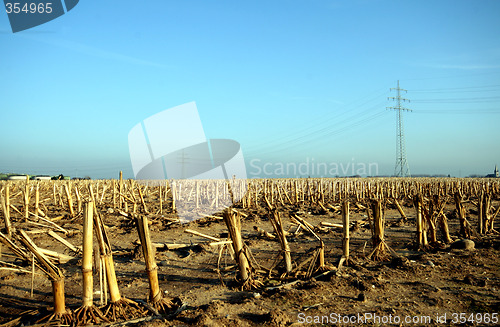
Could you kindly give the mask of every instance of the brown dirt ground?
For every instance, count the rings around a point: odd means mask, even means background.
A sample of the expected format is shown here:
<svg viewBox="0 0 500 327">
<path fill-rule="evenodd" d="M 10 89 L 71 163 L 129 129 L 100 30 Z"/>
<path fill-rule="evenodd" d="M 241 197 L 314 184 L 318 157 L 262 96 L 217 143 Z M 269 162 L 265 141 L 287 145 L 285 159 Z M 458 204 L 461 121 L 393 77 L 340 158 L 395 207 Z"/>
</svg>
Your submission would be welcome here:
<svg viewBox="0 0 500 327">
<path fill-rule="evenodd" d="M 388 204 L 385 210 L 387 244 L 400 256 L 381 263 L 366 259 L 371 249 L 371 234 L 365 211 L 351 208 L 351 221 L 360 221 L 357 227 L 351 228 L 351 260 L 348 265 L 324 275 L 277 289 L 268 289 L 297 280 L 278 281 L 284 265 L 280 261 L 269 279 L 261 274 L 258 278 L 265 284 L 262 288 L 250 291 L 241 291 L 235 278 L 235 270 L 223 273 L 224 286 L 216 271 L 220 248 L 203 245 L 173 251 L 158 249 L 156 255 L 161 288 L 170 296 L 180 298 L 186 307 L 174 317 L 152 319 L 133 323 L 137 326 L 296 326 L 311 322 L 317 325 L 334 324 L 337 318 L 346 325 L 460 325 L 460 317 L 467 319 L 462 325 L 496 325 L 479 320 L 500 312 L 500 277 L 499 264 L 500 238 L 497 234 L 475 239 L 475 250 L 452 249 L 448 244 L 423 252 L 412 249 L 415 236 L 415 209 L 408 203 L 404 203 L 408 221 L 402 221 L 398 212 Z M 133 222 L 104 206 L 100 207 L 115 254 L 116 270 L 121 293 L 128 298 L 146 301 L 148 294 L 148 282 L 140 249 L 136 246 L 138 235 Z M 0 269 L 0 326 L 7 326 L 33 323 L 36 313 L 52 305 L 51 283 L 44 274 L 36 275 L 34 279 L 34 293 L 30 297 L 31 274 Z M 154 215 L 149 217 L 152 242 L 197 244 L 208 240 L 183 232 L 187 227 L 224 240 L 227 236 L 227 229 L 222 219 L 206 218 L 185 224 L 169 224 L 161 215 Z M 270 267 L 280 255 L 278 241 L 261 238 L 252 226 L 272 232 L 268 211 L 264 207 L 255 209 L 236 208 L 249 216 L 242 219 L 242 234 L 257 263 L 264 267 Z M 321 221 L 341 223 L 340 212 L 324 212 L 315 206 L 279 207 L 286 229 L 295 230 L 288 216 L 296 213 L 316 227 Z M 81 303 L 82 276 L 78 258 L 58 266 L 64 270 L 66 305 L 75 310 Z M 336 267 L 342 255 L 342 230 L 330 228 L 323 232 L 318 232 L 325 244 L 325 257 L 327 265 Z M 308 258 L 318 243 L 312 235 L 306 233 L 289 237 L 294 265 Z M 75 232 L 65 238 L 75 245 L 81 245 L 82 238 L 81 216 L 73 221 L 67 216 L 58 223 L 68 230 Z M 38 246 L 71 255 L 68 249 L 45 234 L 31 234 Z M 449 204 L 444 211 L 449 219 L 452 239 L 460 239 L 453 205 Z M 1 260 L 23 266 L 30 271 L 30 265 L 16 260 L 4 245 Z M 233 265 L 230 253 L 224 249 L 221 259 L 222 267 Z M 48 206 L 51 217 L 66 213 L 58 209 Z M 98 289 L 99 273 L 95 268 L 94 289 Z M 370 315 L 377 316 L 379 320 L 356 320 Z M 474 208 L 469 206 L 468 215 L 474 220 Z M 16 228 L 29 228 L 25 223 L 17 222 Z M 95 294 L 95 303 L 99 304 L 100 294 Z M 23 321 L 9 323 L 22 315 Z M 500 201 L 494 201 L 493 206 L 498 206 Z M 163 217 L 174 217 L 171 212 Z"/>
</svg>

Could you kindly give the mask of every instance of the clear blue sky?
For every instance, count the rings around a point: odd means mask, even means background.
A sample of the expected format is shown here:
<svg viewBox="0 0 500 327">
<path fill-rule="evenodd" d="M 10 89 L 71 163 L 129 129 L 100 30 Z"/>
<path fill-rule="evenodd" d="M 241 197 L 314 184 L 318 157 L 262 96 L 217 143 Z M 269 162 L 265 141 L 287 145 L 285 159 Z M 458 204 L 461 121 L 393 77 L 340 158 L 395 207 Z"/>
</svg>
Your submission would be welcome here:
<svg viewBox="0 0 500 327">
<path fill-rule="evenodd" d="M 414 111 L 404 114 L 407 155 L 412 174 L 449 174 L 453 176 L 491 173 L 495 164 L 500 164 L 500 1 L 329 1 L 325 0 L 247 1 L 108 1 L 82 1 L 71 11 L 57 19 L 29 30 L 12 34 L 6 12 L 0 13 L 0 172 L 79 175 L 100 178 L 116 177 L 121 169 L 127 178 L 133 176 L 128 150 L 128 133 L 135 124 L 160 111 L 192 101 L 196 102 L 207 138 L 226 138 L 240 141 L 250 177 L 267 162 L 273 170 L 278 165 L 310 161 L 341 165 L 377 163 L 380 174 L 393 174 L 396 154 L 396 113 L 385 108 L 396 104 L 386 99 L 397 94 L 389 90 L 399 81 L 411 102 L 404 105 Z"/>
</svg>

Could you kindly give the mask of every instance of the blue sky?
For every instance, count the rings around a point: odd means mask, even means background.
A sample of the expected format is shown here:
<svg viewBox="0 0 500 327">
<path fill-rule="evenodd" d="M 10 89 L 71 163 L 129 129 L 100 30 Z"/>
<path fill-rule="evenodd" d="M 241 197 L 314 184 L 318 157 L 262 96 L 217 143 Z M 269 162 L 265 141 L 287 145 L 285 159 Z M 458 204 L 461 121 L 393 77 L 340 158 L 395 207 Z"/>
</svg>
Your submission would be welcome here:
<svg viewBox="0 0 500 327">
<path fill-rule="evenodd" d="M 404 105 L 414 111 L 404 114 L 407 156 L 412 174 L 449 174 L 453 176 L 491 173 L 495 164 L 500 164 L 500 37 L 500 1 L 329 1 L 325 0 L 249 1 L 82 1 L 70 12 L 50 22 L 15 34 L 11 32 L 7 14 L 0 12 L 0 122 L 0 172 L 48 174 L 88 175 L 94 178 L 117 177 L 120 169 L 128 177 L 133 177 L 126 136 L 134 125 L 157 112 L 195 100 L 207 138 L 225 138 L 237 140 L 241 145 L 250 178 L 256 176 L 257 168 L 267 163 L 273 169 L 281 164 L 311 162 L 343 165 L 376 163 L 380 176 L 394 173 L 396 149 L 396 113 L 385 108 L 396 104 L 386 98 L 393 96 L 398 79 L 410 102 Z"/>
</svg>

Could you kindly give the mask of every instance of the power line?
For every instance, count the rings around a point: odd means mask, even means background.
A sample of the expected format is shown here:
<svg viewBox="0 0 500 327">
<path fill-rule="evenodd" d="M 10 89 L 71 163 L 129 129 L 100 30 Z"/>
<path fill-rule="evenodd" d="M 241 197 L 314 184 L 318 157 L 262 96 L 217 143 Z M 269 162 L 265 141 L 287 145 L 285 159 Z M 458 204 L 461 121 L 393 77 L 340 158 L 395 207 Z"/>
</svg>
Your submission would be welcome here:
<svg viewBox="0 0 500 327">
<path fill-rule="evenodd" d="M 401 92 L 407 92 L 407 90 L 400 88 L 398 79 L 397 88 L 391 88 L 390 91 L 397 90 L 397 97 L 389 97 L 390 100 L 397 101 L 397 105 L 393 107 L 388 107 L 388 109 L 396 110 L 397 114 L 396 130 L 397 130 L 396 160 L 395 169 L 395 176 L 400 177 L 409 177 L 411 176 L 409 167 L 406 156 L 405 141 L 404 131 L 403 124 L 403 117 L 402 115 L 403 111 L 411 111 L 413 110 L 404 107 L 400 104 L 403 102 L 410 101 L 401 96 Z"/>
<path fill-rule="evenodd" d="M 490 75 L 498 75 L 498 71 L 493 71 L 491 72 L 486 72 L 467 74 L 461 74 L 442 76 L 425 77 L 421 78 L 414 78 L 404 79 L 404 81 L 416 81 L 427 80 L 448 79 L 455 79 L 461 77 L 481 76 Z"/>
<path fill-rule="evenodd" d="M 454 104 L 458 105 L 462 104 L 466 105 L 470 103 L 478 105 L 473 108 L 460 108 L 459 106 L 455 106 L 450 108 L 443 107 L 439 107 L 435 109 L 423 109 L 415 110 L 414 113 L 425 114 L 451 114 L 455 115 L 464 114 L 470 114 L 474 115 L 481 114 L 500 114 L 500 108 L 482 108 L 479 104 L 488 103 L 498 103 L 500 97 L 497 95 L 500 90 L 500 84 L 489 84 L 491 85 L 454 87 L 444 88 L 420 89 L 412 89 L 411 91 L 419 94 L 432 96 L 435 95 L 437 96 L 446 94 L 451 96 L 444 98 L 427 98 L 413 99 L 412 102 L 422 104 Z M 453 95 L 458 93 L 461 95 L 471 94 L 476 96 L 466 97 L 453 97 Z M 480 94 L 489 94 L 495 96 L 485 96 L 479 97 Z"/>
<path fill-rule="evenodd" d="M 498 102 L 500 99 L 500 97 L 496 96 L 497 97 L 480 97 L 458 98 L 445 98 L 423 99 L 418 99 L 413 101 L 413 102 L 420 103 L 472 103 L 470 102 L 477 103 Z"/>
<path fill-rule="evenodd" d="M 457 109 L 454 108 L 450 109 L 434 109 L 436 110 L 429 109 L 419 110 L 415 110 L 414 113 L 433 114 L 500 114 L 500 108 L 480 109 Z"/>
<path fill-rule="evenodd" d="M 353 120 L 361 119 L 364 116 L 373 113 L 373 109 L 370 108 L 362 111 L 354 111 L 347 109 L 350 107 L 355 107 L 358 109 L 375 100 L 380 98 L 380 90 L 378 90 L 376 96 L 371 95 L 363 97 L 356 101 L 343 106 L 339 110 L 331 111 L 330 113 L 314 117 L 307 115 L 307 122 L 304 118 L 300 120 L 300 125 L 289 127 L 290 132 L 282 134 L 272 139 L 266 139 L 264 145 L 256 144 L 245 147 L 245 151 L 256 152 L 256 151 L 265 152 L 275 152 L 278 147 L 281 151 L 283 145 L 297 145 L 298 142 L 308 139 L 314 139 L 321 138 L 320 135 L 330 132 L 333 124 L 339 130 L 343 124 L 352 125 Z M 269 149 L 269 151 L 261 151 L 264 149 Z M 388 92 L 384 91 L 382 94 Z"/>
<path fill-rule="evenodd" d="M 474 86 L 464 87 L 446 88 L 424 89 L 414 89 L 410 90 L 413 92 L 422 93 L 445 93 L 461 92 L 459 93 L 468 92 L 488 92 L 497 91 L 496 89 L 500 88 L 500 85 L 487 85 L 483 86 Z"/>
<path fill-rule="evenodd" d="M 298 148 L 304 145 L 318 144 L 317 142 L 325 141 L 329 137 L 350 131 L 359 126 L 375 122 L 375 119 L 385 114 L 385 111 L 373 111 L 373 108 L 380 108 L 381 103 L 364 111 L 371 113 L 371 115 L 362 114 L 357 117 L 349 117 L 338 123 L 336 123 L 334 128 L 330 127 L 326 127 L 312 131 L 305 135 L 300 136 L 279 144 L 278 146 L 273 146 L 269 144 L 265 147 L 269 150 L 258 149 L 249 151 L 245 150 L 246 153 L 254 153 L 261 156 L 271 154 L 275 154 L 289 150 Z M 347 122 L 347 126 L 343 124 Z"/>
</svg>

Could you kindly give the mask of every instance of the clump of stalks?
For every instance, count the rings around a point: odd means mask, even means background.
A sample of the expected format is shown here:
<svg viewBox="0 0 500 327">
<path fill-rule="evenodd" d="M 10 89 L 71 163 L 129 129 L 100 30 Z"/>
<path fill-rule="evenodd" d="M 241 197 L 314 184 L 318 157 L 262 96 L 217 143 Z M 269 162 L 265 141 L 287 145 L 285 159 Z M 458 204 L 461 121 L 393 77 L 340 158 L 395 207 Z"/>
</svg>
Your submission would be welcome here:
<svg viewBox="0 0 500 327">
<path fill-rule="evenodd" d="M 99 324 L 103 322 L 109 322 L 100 310 L 93 303 L 93 286 L 92 263 L 93 241 L 93 202 L 86 202 L 84 208 L 83 231 L 83 254 L 82 265 L 83 285 L 82 306 L 75 311 L 75 321 L 76 325 Z"/>
<path fill-rule="evenodd" d="M 239 282 L 243 290 L 248 290 L 262 286 L 262 282 L 258 281 L 254 279 L 254 272 L 250 263 L 251 254 L 249 249 L 243 243 L 241 235 L 241 231 L 240 214 L 234 212 L 229 208 L 223 212 L 223 218 L 226 224 L 232 244 L 235 255 L 235 260 L 239 269 Z"/>
<path fill-rule="evenodd" d="M 389 253 L 394 251 L 386 244 L 385 239 L 384 233 L 385 229 L 385 220 L 383 215 L 382 204 L 381 200 L 375 199 L 371 201 L 371 206 L 373 214 L 372 235 L 373 246 L 374 248 L 372 252 L 367 257 L 377 261 L 386 261 L 389 257 Z"/>
<path fill-rule="evenodd" d="M 302 267 L 309 263 L 309 265 L 305 277 L 307 279 L 311 278 L 314 273 L 318 272 L 322 272 L 329 271 L 335 268 L 325 265 L 325 248 L 324 243 L 322 239 L 319 235 L 314 232 L 314 227 L 304 219 L 296 215 L 291 219 L 294 221 L 302 228 L 312 234 L 319 242 L 319 246 L 314 250 L 313 255 L 305 260 L 297 266 L 295 275 L 298 275 Z M 345 256 L 343 261 L 341 261 L 340 266 L 345 260 Z M 276 216 L 274 209 L 273 211 L 273 215 Z"/>
<path fill-rule="evenodd" d="M 277 236 L 281 249 L 283 255 L 283 259 L 285 263 L 285 272 L 279 278 L 283 279 L 291 274 L 293 269 L 291 256 L 291 252 L 289 244 L 285 234 L 281 217 L 277 209 L 272 206 L 267 197 L 267 195 L 264 195 L 264 199 L 268 207 L 271 212 L 269 219 Z"/>
<path fill-rule="evenodd" d="M 142 316 L 146 311 L 140 307 L 138 303 L 129 299 L 122 297 L 118 286 L 110 242 L 105 230 L 103 221 L 96 208 L 95 201 L 93 201 L 93 209 L 96 214 L 94 216 L 94 223 L 100 252 L 103 259 L 106 273 L 106 278 L 110 295 L 110 302 L 102 308 L 103 313 L 106 318 L 112 321 L 115 321 L 121 318 L 127 320 Z M 92 198 L 94 198 L 92 187 L 89 184 L 89 192 Z"/>
<path fill-rule="evenodd" d="M 423 204 L 422 197 L 419 193 L 414 198 L 414 204 L 416 211 L 416 226 L 417 230 L 416 237 L 416 249 L 426 251 L 429 247 L 427 236 L 426 221 L 423 216 Z"/>
</svg>

